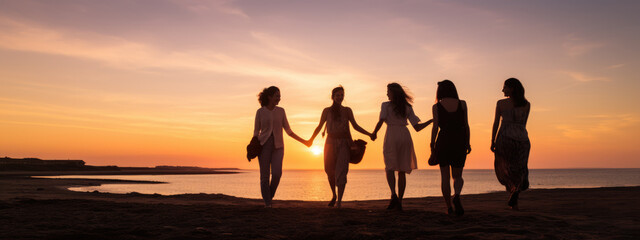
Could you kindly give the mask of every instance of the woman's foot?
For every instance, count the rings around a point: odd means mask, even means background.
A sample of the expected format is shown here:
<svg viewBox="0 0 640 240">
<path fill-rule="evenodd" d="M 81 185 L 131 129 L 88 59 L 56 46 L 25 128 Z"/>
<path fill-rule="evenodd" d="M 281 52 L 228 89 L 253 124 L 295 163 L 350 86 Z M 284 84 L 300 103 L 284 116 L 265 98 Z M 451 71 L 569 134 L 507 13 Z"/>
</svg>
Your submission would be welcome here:
<svg viewBox="0 0 640 240">
<path fill-rule="evenodd" d="M 333 196 L 333 197 L 329 203 L 328 205 L 329 207 L 333 207 L 335 205 L 336 201 L 336 196 Z"/>
<path fill-rule="evenodd" d="M 464 214 L 464 210 L 461 203 L 459 195 L 454 195 L 453 199 L 452 201 L 455 207 L 455 212 L 457 216 L 462 216 Z"/>
<path fill-rule="evenodd" d="M 513 209 L 517 210 L 518 209 L 517 207 L 518 203 L 519 191 L 514 191 L 511 195 L 508 202 L 508 206 L 509 206 Z"/>
<path fill-rule="evenodd" d="M 403 211 L 402 204 L 403 203 L 399 200 L 397 203 L 396 208 L 398 211 Z"/>
<path fill-rule="evenodd" d="M 508 206 L 513 210 L 518 211 L 519 209 L 518 205 L 519 191 L 514 191 L 511 195 L 509 200 L 508 202 Z"/>
<path fill-rule="evenodd" d="M 341 208 L 341 201 L 338 201 L 336 207 L 337 208 Z"/>
<path fill-rule="evenodd" d="M 453 215 L 454 213 L 454 209 L 451 207 L 450 206 L 447 210 L 448 215 Z"/>
<path fill-rule="evenodd" d="M 388 210 L 393 209 L 397 207 L 399 200 L 398 202 L 398 198 L 396 194 L 392 195 L 390 202 L 387 208 Z"/>
</svg>

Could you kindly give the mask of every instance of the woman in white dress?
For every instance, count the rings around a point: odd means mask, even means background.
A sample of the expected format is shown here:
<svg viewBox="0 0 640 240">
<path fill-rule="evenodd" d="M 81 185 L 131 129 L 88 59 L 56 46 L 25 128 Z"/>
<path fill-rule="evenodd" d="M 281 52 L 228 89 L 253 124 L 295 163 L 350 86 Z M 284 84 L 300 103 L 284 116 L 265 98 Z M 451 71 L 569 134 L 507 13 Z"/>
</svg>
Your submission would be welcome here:
<svg viewBox="0 0 640 240">
<path fill-rule="evenodd" d="M 387 85 L 387 94 L 389 101 L 382 103 L 379 122 L 378 122 L 372 135 L 372 140 L 376 140 L 377 134 L 384 121 L 387 125 L 383 147 L 383 153 L 387 180 L 391 193 L 391 199 L 387 209 L 395 209 L 402 210 L 402 201 L 406 186 L 406 173 L 410 174 L 413 169 L 417 169 L 417 160 L 409 130 L 406 126 L 408 119 L 416 131 L 420 131 L 431 123 L 432 119 L 424 123 L 419 123 L 420 119 L 415 115 L 411 103 L 413 98 L 407 94 L 401 85 L 397 83 L 391 83 Z M 397 195 L 395 190 L 396 180 L 394 172 L 398 172 L 398 190 Z"/>
</svg>

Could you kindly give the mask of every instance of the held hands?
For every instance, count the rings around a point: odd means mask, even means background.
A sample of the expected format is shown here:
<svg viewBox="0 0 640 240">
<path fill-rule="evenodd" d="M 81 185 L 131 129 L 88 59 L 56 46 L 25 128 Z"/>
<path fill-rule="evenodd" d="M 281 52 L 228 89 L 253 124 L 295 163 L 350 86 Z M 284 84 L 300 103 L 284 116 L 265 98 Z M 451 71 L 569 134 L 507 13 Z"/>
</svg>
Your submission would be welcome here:
<svg viewBox="0 0 640 240">
<path fill-rule="evenodd" d="M 377 139 L 377 133 L 372 133 L 369 135 L 372 141 L 376 141 L 374 140 Z"/>
<path fill-rule="evenodd" d="M 427 126 L 433 122 L 433 119 L 431 119 L 423 123 L 419 123 L 415 125 L 414 126 L 414 130 L 415 128 L 416 132 L 418 132 L 422 130 L 427 127 Z"/>
<path fill-rule="evenodd" d="M 303 144 L 308 147 L 311 147 L 313 144 L 313 139 L 308 139 L 310 140 L 306 140 Z"/>
</svg>

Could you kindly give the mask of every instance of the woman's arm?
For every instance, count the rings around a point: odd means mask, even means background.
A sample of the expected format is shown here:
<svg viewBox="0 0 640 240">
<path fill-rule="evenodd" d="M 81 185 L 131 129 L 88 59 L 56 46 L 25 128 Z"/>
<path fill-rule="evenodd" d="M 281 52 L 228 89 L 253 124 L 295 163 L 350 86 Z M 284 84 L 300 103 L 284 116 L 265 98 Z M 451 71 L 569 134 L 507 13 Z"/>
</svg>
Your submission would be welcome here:
<svg viewBox="0 0 640 240">
<path fill-rule="evenodd" d="M 466 135 L 465 137 L 466 149 L 468 155 L 471 151 L 470 142 L 470 129 L 468 121 L 468 109 L 465 101 L 462 101 L 462 105 L 464 114 L 465 128 Z"/>
<path fill-rule="evenodd" d="M 490 148 L 492 152 L 495 152 L 495 141 L 497 132 L 499 127 L 500 121 L 500 107 L 499 100 L 497 104 L 496 103 L 496 108 L 495 112 L 494 121 L 492 129 L 491 147 Z"/>
<path fill-rule="evenodd" d="M 380 129 L 384 121 L 383 119 L 380 119 L 371 135 L 370 136 L 372 141 L 376 141 L 375 140 L 377 137 L 377 133 Z"/>
<path fill-rule="evenodd" d="M 352 125 L 355 130 L 370 137 L 372 136 L 372 134 L 365 130 L 361 127 L 359 126 L 355 120 L 353 113 L 351 109 L 347 107 L 349 121 L 350 121 Z"/>
<path fill-rule="evenodd" d="M 254 127 L 254 132 L 253 136 L 256 137 L 259 135 L 261 128 L 260 119 L 259 114 L 260 112 L 259 109 L 256 113 Z"/>
<path fill-rule="evenodd" d="M 530 103 L 528 103 L 526 107 L 526 114 L 524 122 L 525 126 L 526 126 L 528 119 L 531 107 Z"/>
<path fill-rule="evenodd" d="M 326 121 L 328 108 L 325 108 L 322 113 L 321 116 L 319 123 L 317 127 L 314 131 L 312 135 L 308 141 L 306 145 L 309 146 L 311 146 L 314 140 L 317 135 L 321 130 Z"/>
<path fill-rule="evenodd" d="M 432 121 L 430 120 L 425 123 L 420 123 L 419 124 L 420 120 L 415 114 L 412 107 L 408 107 L 409 112 L 408 110 L 407 118 L 411 124 L 414 129 L 418 132 L 430 124 Z"/>
<path fill-rule="evenodd" d="M 417 133 L 418 132 L 425 128 L 434 121 L 432 120 L 434 119 L 432 119 L 428 120 L 428 121 L 424 123 L 420 123 L 413 125 L 413 126 Z"/>
<path fill-rule="evenodd" d="M 298 141 L 305 145 L 306 145 L 308 144 L 307 140 L 305 140 L 300 137 L 294 133 L 291 129 L 286 116 L 286 112 L 285 114 L 283 109 L 283 127 L 288 135 Z"/>
<path fill-rule="evenodd" d="M 434 104 L 432 109 L 433 121 L 432 133 L 431 136 L 430 147 L 432 151 L 435 147 L 435 143 L 438 132 L 438 127 L 439 127 L 437 106 L 438 105 Z"/>
</svg>

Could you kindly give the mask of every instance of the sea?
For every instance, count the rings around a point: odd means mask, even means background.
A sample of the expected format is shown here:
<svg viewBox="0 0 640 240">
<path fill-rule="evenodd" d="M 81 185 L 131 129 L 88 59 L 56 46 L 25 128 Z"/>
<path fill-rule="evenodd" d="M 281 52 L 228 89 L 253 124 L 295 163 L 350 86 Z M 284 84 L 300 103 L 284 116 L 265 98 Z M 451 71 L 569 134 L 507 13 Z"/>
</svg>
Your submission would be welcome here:
<svg viewBox="0 0 640 240">
<path fill-rule="evenodd" d="M 164 182 L 160 184 L 104 184 L 100 186 L 78 187 L 70 187 L 71 191 L 90 192 L 96 191 L 111 193 L 136 193 L 169 195 L 180 194 L 222 194 L 245 198 L 260 199 L 259 170 L 237 170 L 237 174 L 173 175 L 141 175 L 61 176 L 49 178 L 117 179 Z M 582 188 L 614 187 L 621 186 L 640 186 L 640 169 L 530 169 L 530 178 L 531 189 Z M 323 170 L 284 170 L 280 183 L 275 196 L 275 200 L 293 200 L 320 201 L 331 200 L 331 192 L 326 175 Z M 384 170 L 350 170 L 343 200 L 364 200 L 387 199 L 390 194 Z M 407 178 L 405 197 L 441 196 L 440 183 L 440 172 L 436 169 L 414 170 Z M 498 181 L 493 170 L 478 170 L 470 169 L 463 172 L 464 183 L 463 194 L 476 194 L 506 190 Z"/>
</svg>

